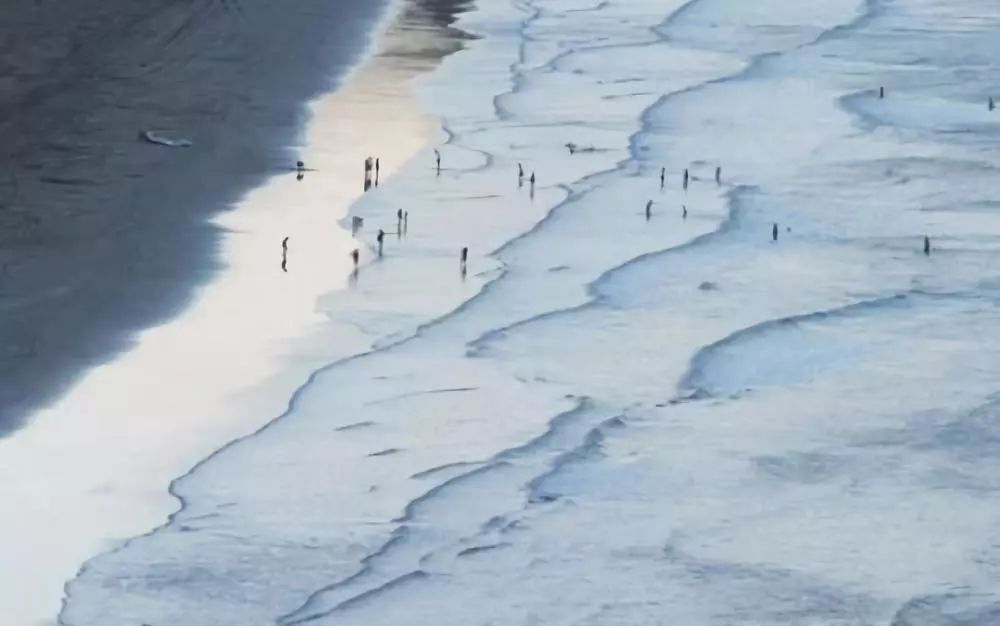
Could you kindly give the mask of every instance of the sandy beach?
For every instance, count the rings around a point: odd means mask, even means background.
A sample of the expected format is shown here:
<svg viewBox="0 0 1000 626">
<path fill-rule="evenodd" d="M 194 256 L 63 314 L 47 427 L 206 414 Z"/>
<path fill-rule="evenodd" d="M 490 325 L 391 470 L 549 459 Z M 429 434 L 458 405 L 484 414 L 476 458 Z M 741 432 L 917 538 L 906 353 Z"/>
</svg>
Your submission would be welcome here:
<svg viewBox="0 0 1000 626">
<path fill-rule="evenodd" d="M 1000 614 L 997 567 L 1000 342 L 999 183 L 1000 118 L 988 97 L 1000 91 L 1000 17 L 986 0 L 825 1 L 655 0 L 484 0 L 445 9 L 402 3 L 379 24 L 379 46 L 337 91 L 313 101 L 301 140 L 289 150 L 309 164 L 300 181 L 289 170 L 246 193 L 232 211 L 215 215 L 220 269 L 176 317 L 137 336 L 134 349 L 81 376 L 71 390 L 0 444 L 0 484 L 13 485 L 0 526 L 0 562 L 34 562 L 40 575 L 10 575 L 9 595 L 33 621 L 63 626 L 264 624 L 293 625 L 681 624 L 699 626 L 987 626 Z M 363 157 L 379 155 L 384 178 L 367 193 L 360 190 Z"/>
<path fill-rule="evenodd" d="M 48 278 L 74 284 L 72 289 L 52 296 L 67 299 L 65 306 L 21 298 L 2 327 L 22 341 L 37 333 L 51 341 L 51 353 L 12 356 L 8 366 L 34 385 L 6 375 L 2 383 L 12 397 L 6 434 L 0 443 L 7 503 L 0 521 L 9 540 L 0 543 L 5 590 L 2 603 L 20 624 L 52 623 L 65 582 L 94 551 L 155 526 L 177 505 L 168 491 L 170 481 L 217 448 L 254 429 L 280 411 L 290 393 L 326 355 L 310 345 L 321 339 L 345 350 L 364 341 L 338 329 L 326 333 L 314 304 L 320 296 L 348 286 L 351 249 L 370 243 L 353 240 L 345 223 L 348 206 L 363 193 L 361 163 L 367 155 L 380 154 L 383 183 L 441 131 L 410 91 L 409 83 L 461 47 L 466 35 L 449 27 L 463 4 L 421 0 L 360 9 L 356 17 L 327 7 L 315 14 L 302 7 L 284 16 L 256 14 L 261 28 L 270 18 L 299 34 L 244 31 L 253 21 L 229 24 L 231 38 L 257 50 L 230 49 L 236 65 L 256 62 L 278 38 L 296 41 L 260 67 L 257 76 L 250 66 L 197 94 L 187 85 L 177 97 L 226 96 L 225 119 L 186 110 L 170 100 L 153 105 L 157 93 L 144 91 L 122 118 L 92 137 L 94 154 L 64 164 L 39 155 L 45 171 L 64 166 L 101 178 L 73 195 L 43 195 L 44 181 L 26 182 L 41 204 L 65 202 L 82 208 L 66 217 L 65 234 L 79 216 L 73 252 L 16 241 L 19 281 L 31 271 L 39 283 L 61 263 L 73 263 L 79 278 L 60 269 Z M 214 79 L 201 73 L 207 51 L 191 43 L 175 44 L 190 57 L 170 70 L 171 81 Z M 138 131 L 121 127 L 143 119 L 165 137 L 190 138 L 192 147 L 168 147 L 138 141 Z M 328 17 L 352 33 L 335 42 L 298 40 Z M 124 214 L 82 209 L 106 200 L 103 195 L 136 198 L 136 206 L 121 206 L 129 222 L 102 230 Z M 94 350 L 90 360 L 56 338 L 63 324 Z M 194 43 L 214 40 L 211 20 L 200 13 Z M 281 239 L 290 238 L 287 271 L 281 271 Z M 104 253 L 112 271 L 87 274 Z M 267 68 L 293 75 L 265 85 Z M 37 297 L 46 293 L 38 284 L 18 283 Z M 31 560 L 30 575 L 14 575 L 19 563 Z M 299 181 L 293 165 L 299 158 L 309 164 Z M 57 308 L 60 315 L 39 320 L 37 310 Z M 114 297 L 87 286 L 105 280 Z M 147 101 L 154 110 L 147 116 L 140 108 Z M 221 42 L 212 42 L 210 48 L 221 54 Z M 27 411 L 36 400 L 45 408 Z M 109 169 L 122 166 L 121 179 Z M 336 37 L 337 29 L 316 34 Z"/>
<path fill-rule="evenodd" d="M 134 332 L 171 317 L 188 302 L 195 287 L 213 275 L 218 236 L 207 219 L 231 205 L 250 188 L 294 163 L 294 151 L 281 149 L 294 141 L 303 120 L 303 103 L 331 87 L 357 61 L 384 6 L 382 2 L 298 2 L 292 7 L 254 0 L 191 0 L 169 3 L 4 0 L 0 42 L 0 226 L 0 435 L 22 425 L 32 410 L 49 401 L 87 369 L 130 347 Z M 193 149 L 167 148 L 138 140 L 144 129 L 194 142 Z"/>
</svg>

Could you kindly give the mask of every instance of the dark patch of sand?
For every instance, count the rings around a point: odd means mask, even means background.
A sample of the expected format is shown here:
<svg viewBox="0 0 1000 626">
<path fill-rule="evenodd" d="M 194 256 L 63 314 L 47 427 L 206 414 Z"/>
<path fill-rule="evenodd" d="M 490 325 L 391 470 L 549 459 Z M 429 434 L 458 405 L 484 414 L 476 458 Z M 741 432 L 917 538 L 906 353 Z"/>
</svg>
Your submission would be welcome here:
<svg viewBox="0 0 1000 626">
<path fill-rule="evenodd" d="M 293 141 L 303 120 L 305 102 L 331 87 L 330 83 L 359 58 L 384 3 L 373 1 L 176 0 L 153 3 L 117 0 L 0 0 L 0 175 L 0 436 L 20 427 L 30 412 L 63 391 L 80 373 L 128 347 L 132 334 L 171 316 L 183 307 L 194 288 L 214 272 L 217 234 L 206 221 L 266 177 L 289 169 L 297 155 L 279 147 Z M 464 0 L 415 0 L 403 11 L 416 30 L 423 21 L 448 30 Z M 142 129 L 193 141 L 192 147 L 173 148 L 140 140 Z"/>
</svg>

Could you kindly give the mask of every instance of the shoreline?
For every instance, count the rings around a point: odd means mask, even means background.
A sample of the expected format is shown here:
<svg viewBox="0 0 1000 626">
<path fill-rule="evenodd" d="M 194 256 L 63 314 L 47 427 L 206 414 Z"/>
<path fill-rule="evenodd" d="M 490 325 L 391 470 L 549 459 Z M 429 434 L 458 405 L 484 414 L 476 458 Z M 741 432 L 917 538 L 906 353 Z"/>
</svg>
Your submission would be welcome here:
<svg viewBox="0 0 1000 626">
<path fill-rule="evenodd" d="M 9 610 L 29 624 L 45 617 L 65 582 L 86 559 L 158 524 L 177 504 L 165 487 L 199 460 L 270 418 L 328 349 L 364 348 L 365 336 L 328 328 L 325 315 L 315 309 L 318 297 L 346 288 L 350 270 L 349 249 L 359 244 L 343 226 L 350 204 L 362 195 L 360 165 L 365 155 L 381 154 L 383 183 L 432 140 L 440 128 L 409 91 L 410 81 L 462 46 L 464 38 L 449 26 L 465 3 L 418 0 L 396 0 L 388 5 L 363 62 L 352 67 L 346 80 L 336 89 L 308 103 L 308 122 L 298 137 L 299 145 L 282 149 L 306 161 L 308 170 L 300 182 L 290 167 L 243 196 L 234 208 L 211 220 L 210 229 L 222 233 L 215 255 L 224 262 L 211 281 L 198 287 L 180 316 L 137 334 L 132 348 L 80 376 L 69 393 L 33 415 L 29 425 L 0 442 L 5 462 L 0 481 L 16 486 L 5 504 L 19 514 L 0 518 L 6 542 L 0 542 L 0 562 L 34 562 L 33 574 L 7 589 Z M 280 270 L 280 239 L 290 235 L 288 272 Z"/>
<path fill-rule="evenodd" d="M 220 3 L 194 0 L 164 8 L 137 7 L 122 1 L 98 6 L 81 1 L 48 7 L 7 0 L 13 37 L 2 51 L 14 77 L 0 86 L 0 163 L 9 174 L 0 184 L 0 438 L 27 424 L 32 412 L 60 398 L 89 369 L 112 360 L 135 345 L 135 333 L 173 318 L 189 305 L 198 288 L 209 283 L 220 267 L 216 249 L 221 234 L 209 219 L 225 212 L 250 190 L 295 162 L 293 150 L 277 148 L 299 138 L 308 101 L 336 87 L 371 45 L 371 36 L 389 2 L 343 4 L 309 0 L 293 10 L 257 0 Z M 141 141 L 138 133 L 147 130 L 192 141 L 192 147 L 174 148 Z"/>
</svg>

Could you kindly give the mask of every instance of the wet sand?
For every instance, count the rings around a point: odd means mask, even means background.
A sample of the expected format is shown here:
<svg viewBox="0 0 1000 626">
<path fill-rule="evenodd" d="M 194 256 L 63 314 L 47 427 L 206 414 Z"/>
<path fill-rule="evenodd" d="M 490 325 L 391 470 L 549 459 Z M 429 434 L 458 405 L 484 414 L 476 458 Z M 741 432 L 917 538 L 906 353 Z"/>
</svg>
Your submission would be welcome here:
<svg viewBox="0 0 1000 626">
<path fill-rule="evenodd" d="M 374 221 L 354 240 L 345 226 L 349 205 L 362 194 L 362 158 L 381 155 L 382 183 L 391 182 L 395 170 L 423 151 L 442 133 L 438 120 L 423 111 L 409 82 L 436 67 L 443 57 L 461 48 L 466 35 L 448 26 L 468 3 L 424 2 L 395 2 L 378 27 L 377 49 L 339 87 L 304 106 L 302 118 L 308 120 L 285 153 L 305 161 L 309 169 L 300 182 L 285 162 L 275 163 L 265 183 L 243 194 L 228 210 L 199 220 L 212 235 L 211 255 L 219 267 L 192 294 L 182 312 L 163 324 L 134 335 L 134 348 L 77 377 L 70 391 L 35 413 L 20 431 L 0 440 L 0 484 L 8 486 L 0 532 L 0 563 L 33 563 L 30 573 L 0 572 L 0 579 L 11 582 L 0 595 L 0 603 L 22 623 L 35 623 L 56 612 L 63 585 L 88 558 L 162 522 L 178 505 L 167 489 L 172 480 L 233 439 L 248 434 L 284 410 L 289 396 L 316 366 L 345 350 L 364 350 L 368 338 L 351 325 L 334 324 L 316 305 L 322 295 L 348 287 L 351 248 L 362 247 L 362 263 L 369 261 Z M 287 273 L 280 270 L 281 239 L 289 236 Z M 193 148 L 162 148 L 171 155 L 197 149 Z M 383 190 L 370 193 L 363 202 L 377 201 Z"/>
<path fill-rule="evenodd" d="M 253 0 L 189 0 L 167 3 L 137 3 L 124 0 L 2 0 L 0 32 L 0 437 L 22 426 L 32 410 L 54 398 L 85 370 L 128 347 L 133 332 L 170 317 L 184 306 L 196 285 L 205 281 L 216 267 L 217 232 L 207 218 L 231 205 L 250 187 L 296 160 L 293 153 L 275 148 L 294 139 L 303 120 L 303 102 L 323 91 L 358 58 L 385 3 L 301 0 L 292 4 Z M 170 148 L 139 140 L 143 129 L 194 142 L 191 148 Z"/>
</svg>

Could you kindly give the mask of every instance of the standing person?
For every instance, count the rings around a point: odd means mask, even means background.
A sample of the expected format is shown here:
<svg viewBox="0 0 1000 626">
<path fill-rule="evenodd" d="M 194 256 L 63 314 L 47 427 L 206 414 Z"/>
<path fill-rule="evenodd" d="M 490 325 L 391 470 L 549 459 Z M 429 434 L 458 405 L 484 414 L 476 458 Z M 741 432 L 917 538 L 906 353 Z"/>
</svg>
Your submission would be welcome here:
<svg viewBox="0 0 1000 626">
<path fill-rule="evenodd" d="M 518 166 L 518 181 L 519 189 L 523 184 L 524 172 L 522 164 L 519 161 Z"/>
<path fill-rule="evenodd" d="M 282 257 L 281 268 L 283 272 L 287 272 L 287 253 L 289 237 L 286 236 L 282 241 Z"/>
<path fill-rule="evenodd" d="M 408 211 L 404 211 L 403 216 L 403 230 L 404 234 L 406 234 L 408 230 Z"/>
<path fill-rule="evenodd" d="M 460 255 L 460 267 L 461 273 L 463 280 L 467 274 L 467 265 L 468 251 L 468 247 L 462 247 Z"/>
<path fill-rule="evenodd" d="M 440 152 L 436 149 L 434 149 L 434 152 L 436 160 L 436 171 L 439 176 L 441 169 L 441 159 Z"/>
<path fill-rule="evenodd" d="M 993 97 L 989 97 L 988 102 L 988 107 L 989 111 L 994 111 L 995 107 L 995 103 Z"/>
<path fill-rule="evenodd" d="M 688 211 L 686 207 L 686 205 L 682 205 L 682 219 L 686 219 L 688 215 Z"/>
<path fill-rule="evenodd" d="M 380 228 L 377 235 L 378 252 L 378 256 L 381 258 L 383 255 L 384 231 Z"/>
<path fill-rule="evenodd" d="M 665 167 L 661 167 L 660 178 L 660 188 L 663 189 L 665 184 Z"/>
<path fill-rule="evenodd" d="M 359 264 L 359 249 L 355 248 L 351 253 L 351 255 L 353 262 L 354 267 L 356 270 Z"/>
<path fill-rule="evenodd" d="M 715 181 L 717 185 L 721 184 L 721 166 L 717 166 L 715 170 Z"/>
<path fill-rule="evenodd" d="M 884 86 L 880 86 L 879 91 L 879 97 L 880 99 L 884 99 Z"/>
<path fill-rule="evenodd" d="M 653 200 L 649 200 L 646 205 L 645 208 L 645 216 L 647 221 L 649 221 L 651 217 L 651 208 L 653 204 Z"/>
<path fill-rule="evenodd" d="M 534 170 L 532 172 L 529 179 L 530 185 L 530 196 L 533 200 L 535 193 L 535 185 L 536 179 Z"/>
<path fill-rule="evenodd" d="M 776 242 L 778 238 L 778 224 L 774 222 L 772 229 L 772 240 Z"/>
<path fill-rule="evenodd" d="M 688 189 L 689 181 L 689 169 L 685 168 L 683 176 L 683 187 L 686 191 Z"/>
<path fill-rule="evenodd" d="M 930 240 L 928 236 L 924 236 L 924 246 L 923 250 L 925 255 L 929 255 L 931 251 L 931 245 Z"/>
</svg>

